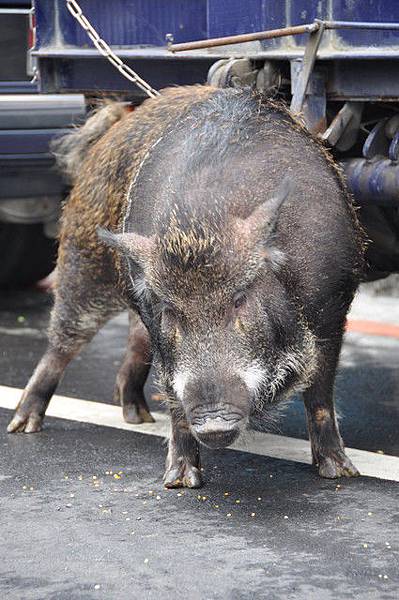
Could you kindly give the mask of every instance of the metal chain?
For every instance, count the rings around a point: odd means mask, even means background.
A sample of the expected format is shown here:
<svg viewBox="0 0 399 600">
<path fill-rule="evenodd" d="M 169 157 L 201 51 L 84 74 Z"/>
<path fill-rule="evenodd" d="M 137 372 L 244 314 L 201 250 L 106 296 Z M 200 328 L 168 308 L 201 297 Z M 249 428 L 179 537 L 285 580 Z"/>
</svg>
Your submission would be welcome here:
<svg viewBox="0 0 399 600">
<path fill-rule="evenodd" d="M 81 8 L 76 0 L 66 0 L 67 7 L 69 11 L 86 32 L 89 37 L 95 46 L 102 55 L 109 60 L 112 65 L 117 68 L 120 73 L 129 80 L 134 83 L 149 96 L 153 98 L 160 95 L 158 91 L 153 88 L 115 54 L 111 48 L 99 35 L 84 15 Z"/>
</svg>

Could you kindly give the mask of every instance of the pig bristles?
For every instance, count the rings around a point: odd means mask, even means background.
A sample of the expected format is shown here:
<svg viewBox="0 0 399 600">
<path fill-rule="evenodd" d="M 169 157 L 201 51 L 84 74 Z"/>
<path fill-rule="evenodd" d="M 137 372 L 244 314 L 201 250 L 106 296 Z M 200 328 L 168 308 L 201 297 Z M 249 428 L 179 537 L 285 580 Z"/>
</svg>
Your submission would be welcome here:
<svg viewBox="0 0 399 600">
<path fill-rule="evenodd" d="M 181 220 L 177 215 L 175 211 L 172 211 L 167 229 L 164 236 L 158 239 L 159 245 L 163 253 L 166 258 L 177 258 L 183 267 L 192 264 L 193 259 L 199 260 L 202 256 L 206 264 L 206 256 L 210 259 L 216 250 L 219 239 L 215 232 L 205 228 L 200 222 L 191 219 L 187 226 L 183 228 Z"/>
<path fill-rule="evenodd" d="M 154 360 L 154 365 L 157 367 L 155 371 L 157 374 L 154 379 L 154 385 L 162 395 L 164 398 L 162 402 L 163 405 L 170 409 L 171 408 L 181 409 L 181 403 L 175 397 L 172 391 L 168 392 L 171 388 L 171 384 L 170 384 L 169 379 L 165 374 L 161 373 L 161 370 L 158 364 L 157 365 Z"/>
<path fill-rule="evenodd" d="M 267 433 L 283 434 L 279 424 L 289 406 L 294 399 L 294 397 L 283 400 L 281 403 L 268 405 L 266 410 L 262 412 L 255 412 L 249 419 L 247 428 L 245 431 L 247 439 L 250 439 L 251 431 L 257 431 Z"/>
<path fill-rule="evenodd" d="M 316 347 L 316 339 L 312 332 L 305 326 L 305 331 L 302 352 L 300 353 L 293 348 L 287 349 L 276 363 L 272 373 L 266 373 L 255 393 L 253 408 L 255 414 L 264 414 L 267 419 L 269 408 L 275 405 L 276 401 L 282 402 L 303 391 L 310 385 L 313 374 L 317 366 L 318 357 Z M 284 384 L 289 374 L 298 375 L 301 382 L 300 386 L 296 386 L 284 390 L 284 396 L 281 398 L 280 394 L 284 388 Z"/>
</svg>

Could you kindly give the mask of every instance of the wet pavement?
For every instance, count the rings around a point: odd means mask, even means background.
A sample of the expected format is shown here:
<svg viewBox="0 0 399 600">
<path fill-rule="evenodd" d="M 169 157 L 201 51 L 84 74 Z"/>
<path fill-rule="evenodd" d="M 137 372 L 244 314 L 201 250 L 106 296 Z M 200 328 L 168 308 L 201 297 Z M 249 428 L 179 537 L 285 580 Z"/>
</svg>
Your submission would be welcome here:
<svg viewBox="0 0 399 600">
<path fill-rule="evenodd" d="M 399 482 L 367 477 L 336 481 L 321 480 L 310 465 L 262 456 L 250 445 L 247 451 L 202 451 L 206 483 L 201 490 L 163 490 L 162 481 L 165 446 L 162 438 L 112 427 L 83 423 L 72 416 L 67 420 L 49 417 L 42 433 L 33 435 L 6 435 L 5 428 L 12 411 L 0 407 L 0 597 L 16 599 L 104 599 L 159 598 L 166 594 L 178 599 L 266 599 L 398 598 L 399 572 Z M 394 327 L 399 324 L 398 303 L 395 298 L 373 298 L 363 294 L 356 300 L 352 315 L 353 323 L 376 322 L 394 326 L 384 337 L 361 332 L 347 332 L 337 384 L 337 404 L 341 417 L 341 431 L 348 447 L 399 456 L 399 338 Z M 44 349 L 46 327 L 50 302 L 46 295 L 8 293 L 0 298 L 0 385 L 22 389 Z M 108 324 L 69 368 L 57 394 L 111 404 L 115 376 L 124 354 L 127 318 L 123 314 Z M 300 400 L 292 401 L 273 432 L 293 438 L 307 439 L 303 409 Z M 153 410 L 165 410 L 159 402 L 150 400 Z"/>
</svg>

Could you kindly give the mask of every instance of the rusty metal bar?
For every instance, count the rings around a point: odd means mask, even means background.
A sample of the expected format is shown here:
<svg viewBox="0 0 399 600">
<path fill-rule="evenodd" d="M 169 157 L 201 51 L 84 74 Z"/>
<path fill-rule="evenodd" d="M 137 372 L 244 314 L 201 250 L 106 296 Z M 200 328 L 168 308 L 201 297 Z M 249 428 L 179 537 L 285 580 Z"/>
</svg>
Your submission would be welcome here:
<svg viewBox="0 0 399 600">
<path fill-rule="evenodd" d="M 399 30 L 399 23 L 358 22 L 340 21 L 324 21 L 317 19 L 312 23 L 296 26 L 292 26 L 278 29 L 239 35 L 209 39 L 176 44 L 168 43 L 168 50 L 172 52 L 179 52 L 183 51 L 215 47 L 226 45 L 242 43 L 300 34 L 316 32 L 323 23 L 324 29 L 350 29 L 383 30 Z"/>
<path fill-rule="evenodd" d="M 188 42 L 176 44 L 169 44 L 168 49 L 172 52 L 179 52 L 189 50 L 199 49 L 247 42 L 301 34 L 306 33 L 311 33 L 317 31 L 320 27 L 320 23 L 316 22 L 315 23 L 289 27 L 282 28 L 278 29 L 239 35 Z"/>
</svg>

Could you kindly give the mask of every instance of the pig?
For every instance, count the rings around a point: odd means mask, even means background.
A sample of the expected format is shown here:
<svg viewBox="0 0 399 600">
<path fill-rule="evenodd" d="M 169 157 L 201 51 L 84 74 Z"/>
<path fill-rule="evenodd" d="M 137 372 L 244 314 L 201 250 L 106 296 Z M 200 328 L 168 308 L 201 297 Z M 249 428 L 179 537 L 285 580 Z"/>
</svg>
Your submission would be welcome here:
<svg viewBox="0 0 399 600">
<path fill-rule="evenodd" d="M 66 367 L 105 322 L 118 312 L 129 309 L 130 323 L 127 353 L 116 379 L 115 398 L 122 405 L 124 419 L 131 424 L 153 421 L 143 391 L 151 362 L 156 365 L 159 381 L 170 410 L 171 428 L 164 480 L 166 488 L 201 486 L 200 447 L 225 448 L 250 426 L 266 429 L 275 406 L 299 393 L 303 396 L 314 464 L 323 478 L 359 475 L 345 453 L 334 409 L 334 382 L 347 313 L 363 270 L 364 237 L 342 177 L 327 150 L 294 119 L 284 105 L 248 89 L 218 89 L 206 85 L 169 88 L 131 112 L 119 103 L 110 103 L 90 117 L 83 127 L 60 141 L 56 149 L 60 164 L 75 183 L 62 216 L 54 305 L 49 326 L 48 347 L 26 387 L 7 431 L 32 433 L 39 431 L 49 402 Z"/>
</svg>

